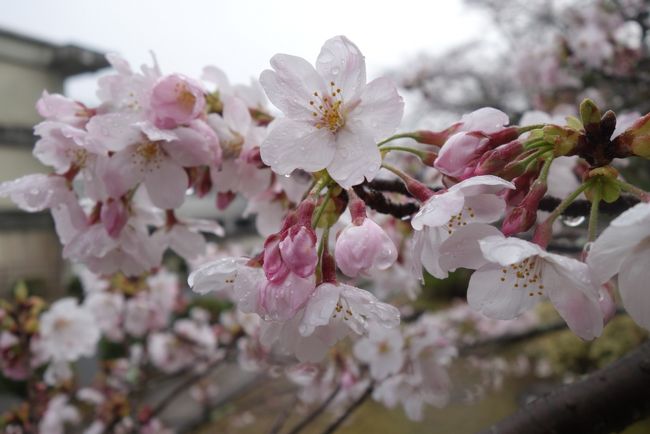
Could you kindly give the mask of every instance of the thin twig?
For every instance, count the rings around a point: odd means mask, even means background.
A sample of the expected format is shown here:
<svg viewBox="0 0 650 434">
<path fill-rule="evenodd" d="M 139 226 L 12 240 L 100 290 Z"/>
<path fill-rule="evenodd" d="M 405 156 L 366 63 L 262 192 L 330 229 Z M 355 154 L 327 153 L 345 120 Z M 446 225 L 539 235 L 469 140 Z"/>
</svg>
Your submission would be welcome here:
<svg viewBox="0 0 650 434">
<path fill-rule="evenodd" d="M 298 399 L 296 394 L 292 398 L 289 403 L 289 404 L 285 406 L 276 419 L 273 425 L 267 434 L 278 434 L 282 429 L 287 420 L 291 414 L 292 410 L 294 409 Z"/>
<path fill-rule="evenodd" d="M 344 413 L 340 416 L 323 431 L 322 434 L 332 434 L 346 421 L 348 417 L 354 413 L 354 411 L 364 403 L 366 399 L 370 397 L 374 388 L 374 384 L 372 382 L 365 390 L 362 395 L 358 398 L 346 409 Z"/>
<path fill-rule="evenodd" d="M 340 385 L 336 387 L 320 406 L 315 409 L 306 416 L 291 429 L 287 434 L 297 434 L 308 425 L 322 413 L 324 412 L 337 395 L 340 390 Z"/>
<path fill-rule="evenodd" d="M 213 369 L 217 368 L 223 360 L 219 359 L 210 363 L 204 371 L 193 375 L 181 382 L 168 393 L 152 410 L 151 416 L 154 417 L 161 413 L 166 407 L 179 397 L 182 392 L 192 386 L 211 373 Z"/>
</svg>

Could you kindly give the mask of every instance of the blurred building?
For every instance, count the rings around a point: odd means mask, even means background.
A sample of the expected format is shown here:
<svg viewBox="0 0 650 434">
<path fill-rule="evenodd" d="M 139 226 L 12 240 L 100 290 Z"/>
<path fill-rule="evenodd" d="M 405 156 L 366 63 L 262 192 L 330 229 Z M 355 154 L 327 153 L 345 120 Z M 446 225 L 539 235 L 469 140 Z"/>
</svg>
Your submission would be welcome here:
<svg viewBox="0 0 650 434">
<path fill-rule="evenodd" d="M 62 93 L 65 79 L 78 74 L 94 71 L 109 66 L 102 53 L 73 45 L 59 45 L 0 29 L 0 182 L 16 178 L 31 173 L 48 171 L 31 155 L 34 144 L 33 126 L 41 120 L 34 105 L 44 89 L 52 93 Z M 63 269 L 60 245 L 49 213 L 28 214 L 20 211 L 7 199 L 0 199 L 0 297 L 5 296 L 9 288 L 19 279 L 26 279 L 39 289 L 52 294 L 59 290 Z"/>
</svg>

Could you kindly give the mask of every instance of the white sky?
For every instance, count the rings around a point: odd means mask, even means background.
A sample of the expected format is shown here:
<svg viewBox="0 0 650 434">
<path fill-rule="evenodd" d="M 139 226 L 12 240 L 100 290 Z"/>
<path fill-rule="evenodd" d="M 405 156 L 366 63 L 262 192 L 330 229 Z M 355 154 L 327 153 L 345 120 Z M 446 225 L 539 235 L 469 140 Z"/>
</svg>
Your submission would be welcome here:
<svg viewBox="0 0 650 434">
<path fill-rule="evenodd" d="M 299 55 L 313 62 L 325 40 L 337 34 L 346 34 L 365 54 L 370 78 L 377 76 L 385 69 L 396 67 L 423 52 L 436 52 L 464 41 L 481 37 L 485 30 L 485 22 L 479 14 L 470 10 L 459 0 L 377 0 L 373 1 L 333 0 L 322 2 L 303 0 L 240 0 L 234 1 L 200 0 L 21 0 L 3 2 L 0 17 L 0 26 L 58 43 L 74 43 L 99 50 L 118 52 L 135 65 L 150 61 L 149 50 L 154 51 L 164 72 L 179 72 L 198 78 L 203 66 L 213 64 L 224 70 L 233 83 L 247 82 L 268 67 L 268 59 L 277 52 Z M 67 88 L 71 96 L 89 102 L 94 100 L 94 77 L 72 79 Z"/>
</svg>

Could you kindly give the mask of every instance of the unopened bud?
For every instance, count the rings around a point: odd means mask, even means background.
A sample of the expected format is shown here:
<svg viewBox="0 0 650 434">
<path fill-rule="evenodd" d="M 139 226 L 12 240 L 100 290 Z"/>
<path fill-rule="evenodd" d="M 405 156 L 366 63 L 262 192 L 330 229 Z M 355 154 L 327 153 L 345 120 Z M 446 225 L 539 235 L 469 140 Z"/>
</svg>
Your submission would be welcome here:
<svg viewBox="0 0 650 434">
<path fill-rule="evenodd" d="M 601 120 L 601 113 L 599 109 L 596 105 L 592 100 L 587 98 L 580 103 L 580 117 L 586 131 L 593 125 L 599 125 Z"/>
<path fill-rule="evenodd" d="M 537 217 L 537 211 L 541 200 L 544 196 L 547 190 L 547 184 L 538 180 L 533 185 L 528 193 L 521 202 L 520 205 L 512 209 L 505 218 L 502 227 L 502 232 L 507 236 L 509 236 L 529 230 L 535 224 Z"/>
<path fill-rule="evenodd" d="M 580 142 L 581 132 L 571 128 L 554 125 L 548 125 L 543 128 L 543 139 L 554 146 L 554 156 L 560 156 L 571 155 Z"/>
<path fill-rule="evenodd" d="M 616 157 L 624 157 L 634 155 L 650 159 L 650 113 L 636 120 L 628 129 L 614 139 L 614 145 Z"/>
<path fill-rule="evenodd" d="M 518 140 L 513 140 L 494 149 L 483 154 L 476 167 L 474 173 L 476 175 L 482 175 L 495 174 L 504 169 L 506 165 L 522 153 L 524 149 L 522 142 Z"/>
</svg>

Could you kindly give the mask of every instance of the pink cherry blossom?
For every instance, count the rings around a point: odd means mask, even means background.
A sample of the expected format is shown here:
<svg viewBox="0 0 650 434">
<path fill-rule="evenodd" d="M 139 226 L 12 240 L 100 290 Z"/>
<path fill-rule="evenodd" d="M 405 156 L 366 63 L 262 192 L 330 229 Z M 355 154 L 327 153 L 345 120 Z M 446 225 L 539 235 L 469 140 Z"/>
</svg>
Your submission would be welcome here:
<svg viewBox="0 0 650 434">
<path fill-rule="evenodd" d="M 505 134 L 505 138 L 496 139 L 498 133 L 502 135 L 507 131 L 505 126 L 510 121 L 506 114 L 490 107 L 486 107 L 465 115 L 461 119 L 460 131 L 449 138 L 441 148 L 434 164 L 436 168 L 446 175 L 456 178 L 465 178 L 471 176 L 475 166 L 483 153 L 496 146 L 516 138 L 515 134 Z"/>
<path fill-rule="evenodd" d="M 160 128 L 171 129 L 183 124 L 187 124 L 201 115 L 205 107 L 204 91 L 200 83 L 194 80 L 179 74 L 172 74 L 160 78 L 154 85 L 151 92 L 151 98 L 150 102 L 151 106 L 153 120 L 156 126 Z"/>
<path fill-rule="evenodd" d="M 356 46 L 344 36 L 338 36 L 326 41 L 314 67 L 302 58 L 278 53 L 271 60 L 272 69 L 261 72 L 260 81 L 270 100 L 285 114 L 286 118 L 276 120 L 270 126 L 269 135 L 261 146 L 262 160 L 278 174 L 285 175 L 296 169 L 303 169 L 310 172 L 327 169 L 331 177 L 346 189 L 362 182 L 366 178 L 372 180 L 379 170 L 381 161 L 380 153 L 376 146 L 377 141 L 393 133 L 401 120 L 403 109 L 403 104 L 394 84 L 386 78 L 379 78 L 367 84 L 364 57 Z"/>
</svg>

